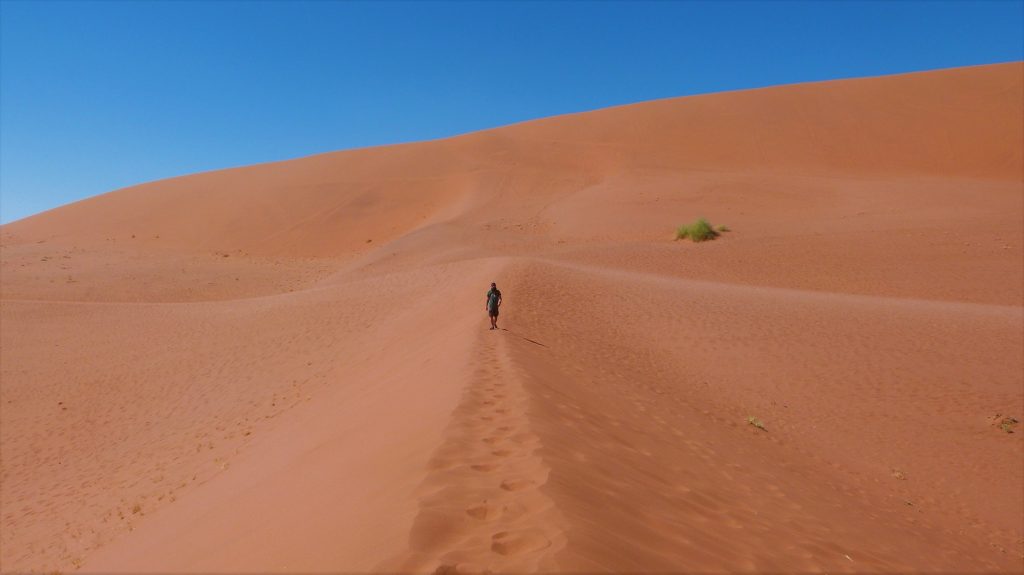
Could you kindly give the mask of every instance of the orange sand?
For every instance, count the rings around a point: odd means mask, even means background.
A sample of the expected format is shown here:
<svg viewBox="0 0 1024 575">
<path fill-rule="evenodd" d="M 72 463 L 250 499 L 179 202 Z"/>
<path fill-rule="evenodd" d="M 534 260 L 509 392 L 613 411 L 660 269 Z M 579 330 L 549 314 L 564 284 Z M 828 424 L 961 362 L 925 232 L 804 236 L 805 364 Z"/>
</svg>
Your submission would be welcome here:
<svg viewBox="0 0 1024 575">
<path fill-rule="evenodd" d="M 4 571 L 161 572 L 570 572 L 745 571 L 800 572 L 1019 571 L 1024 569 L 1024 422 L 1006 434 L 998 418 L 1024 415 L 1024 63 L 802 85 L 658 101 L 536 121 L 437 141 L 351 151 L 164 180 L 106 194 L 1 227 L 0 562 Z M 672 242 L 673 229 L 701 215 L 733 229 L 712 243 Z M 488 331 L 482 296 L 493 280 L 505 294 L 499 332 Z"/>
</svg>

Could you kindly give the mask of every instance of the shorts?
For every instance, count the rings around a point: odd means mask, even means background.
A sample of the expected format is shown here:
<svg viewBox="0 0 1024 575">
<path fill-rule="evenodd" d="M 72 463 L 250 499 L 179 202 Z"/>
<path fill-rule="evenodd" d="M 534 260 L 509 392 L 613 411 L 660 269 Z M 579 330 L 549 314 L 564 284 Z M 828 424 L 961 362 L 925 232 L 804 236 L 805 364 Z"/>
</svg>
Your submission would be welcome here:
<svg viewBox="0 0 1024 575">
<path fill-rule="evenodd" d="M 488 311 L 490 317 L 498 317 L 499 313 L 498 309 L 496 308 L 489 308 Z"/>
</svg>

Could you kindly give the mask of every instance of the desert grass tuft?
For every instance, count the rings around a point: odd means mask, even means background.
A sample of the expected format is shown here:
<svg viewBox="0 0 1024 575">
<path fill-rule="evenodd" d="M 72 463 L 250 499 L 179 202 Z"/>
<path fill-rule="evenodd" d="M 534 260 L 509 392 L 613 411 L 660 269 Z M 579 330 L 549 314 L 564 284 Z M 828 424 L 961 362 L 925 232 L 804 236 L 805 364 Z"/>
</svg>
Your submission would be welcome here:
<svg viewBox="0 0 1024 575">
<path fill-rule="evenodd" d="M 704 218 L 700 218 L 688 225 L 679 226 L 676 231 L 675 238 L 677 240 L 689 238 L 694 242 L 700 242 L 715 239 L 719 234 L 709 222 Z"/>
<path fill-rule="evenodd" d="M 1020 421 L 1014 417 L 1006 417 L 1001 420 L 999 424 L 1000 428 L 1007 433 L 1014 433 L 1013 427 Z"/>
<path fill-rule="evenodd" d="M 991 418 L 990 417 L 991 424 L 998 427 L 1003 431 L 1010 434 L 1014 433 L 1014 427 L 1021 422 L 1018 418 L 1010 416 L 1005 417 L 998 413 Z"/>
<path fill-rule="evenodd" d="M 753 426 L 764 431 L 768 431 L 767 430 L 762 421 L 757 418 L 753 416 L 749 416 L 747 419 L 748 423 Z"/>
</svg>

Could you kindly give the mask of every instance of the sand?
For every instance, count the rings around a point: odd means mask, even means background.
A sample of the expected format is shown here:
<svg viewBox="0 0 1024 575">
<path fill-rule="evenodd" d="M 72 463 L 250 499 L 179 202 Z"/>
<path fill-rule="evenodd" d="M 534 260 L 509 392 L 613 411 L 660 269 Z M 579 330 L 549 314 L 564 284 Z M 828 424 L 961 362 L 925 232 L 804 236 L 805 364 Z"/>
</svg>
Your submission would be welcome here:
<svg viewBox="0 0 1024 575">
<path fill-rule="evenodd" d="M 0 227 L 0 566 L 4 572 L 669 572 L 1011 572 L 1024 570 L 1024 423 L 999 425 L 1024 414 L 1024 66 L 1015 63 L 663 100 L 535 121 L 436 141 L 350 151 L 170 179 L 112 192 Z M 673 242 L 674 227 L 702 216 L 731 229 L 710 243 Z M 498 331 L 489 331 L 482 299 L 492 280 L 505 294 Z"/>
</svg>

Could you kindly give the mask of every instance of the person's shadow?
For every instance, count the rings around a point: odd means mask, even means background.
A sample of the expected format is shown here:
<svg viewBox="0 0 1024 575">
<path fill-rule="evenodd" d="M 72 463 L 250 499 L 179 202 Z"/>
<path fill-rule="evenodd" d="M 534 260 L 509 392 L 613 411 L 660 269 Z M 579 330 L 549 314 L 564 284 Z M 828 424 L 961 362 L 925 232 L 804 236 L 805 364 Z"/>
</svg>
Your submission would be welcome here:
<svg viewBox="0 0 1024 575">
<path fill-rule="evenodd" d="M 512 335 L 529 342 L 539 346 L 547 348 L 548 346 L 535 340 L 526 337 L 516 333 L 506 328 L 499 328 L 500 330 L 505 331 Z"/>
</svg>

